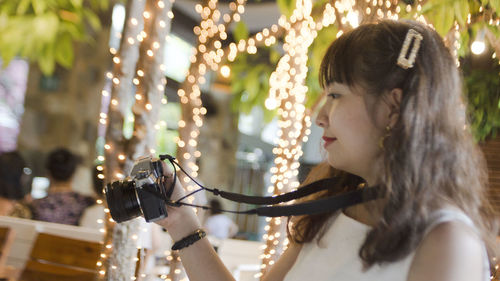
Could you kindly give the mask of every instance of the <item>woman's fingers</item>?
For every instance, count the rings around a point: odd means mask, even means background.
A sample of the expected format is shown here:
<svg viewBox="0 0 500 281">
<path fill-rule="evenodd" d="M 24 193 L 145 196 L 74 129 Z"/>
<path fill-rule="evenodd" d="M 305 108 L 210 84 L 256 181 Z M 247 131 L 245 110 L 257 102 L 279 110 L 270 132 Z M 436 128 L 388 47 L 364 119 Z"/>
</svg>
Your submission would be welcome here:
<svg viewBox="0 0 500 281">
<path fill-rule="evenodd" d="M 163 175 L 164 175 L 168 177 L 172 177 L 173 173 L 173 169 L 172 169 L 171 165 L 167 164 L 165 161 L 161 161 L 163 170 Z"/>
<path fill-rule="evenodd" d="M 185 194 L 184 188 L 180 185 L 179 179 L 174 179 L 172 168 L 166 163 L 162 162 L 163 169 L 164 173 L 164 175 L 166 178 L 164 182 L 163 182 L 165 190 L 167 191 L 167 195 L 171 195 L 169 196 L 172 200 L 176 200 L 183 197 Z"/>
</svg>

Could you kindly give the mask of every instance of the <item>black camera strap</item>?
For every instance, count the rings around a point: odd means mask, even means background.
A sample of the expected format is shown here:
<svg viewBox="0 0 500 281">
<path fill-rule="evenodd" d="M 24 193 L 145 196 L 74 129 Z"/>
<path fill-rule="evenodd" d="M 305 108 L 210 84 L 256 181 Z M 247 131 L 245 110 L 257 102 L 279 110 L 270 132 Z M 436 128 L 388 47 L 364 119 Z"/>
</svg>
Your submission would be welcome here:
<svg viewBox="0 0 500 281">
<path fill-rule="evenodd" d="M 307 185 L 300 188 L 294 191 L 275 196 L 264 197 L 260 196 L 252 196 L 234 193 L 223 191 L 216 189 L 212 189 L 211 192 L 215 195 L 235 202 L 251 204 L 258 205 L 269 205 L 281 203 L 286 202 L 304 197 L 329 188 L 339 181 L 339 178 L 335 177 L 320 180 Z"/>
<path fill-rule="evenodd" d="M 317 214 L 329 212 L 335 212 L 347 207 L 380 198 L 378 190 L 375 188 L 363 188 L 338 195 L 296 204 L 276 206 L 269 206 L 256 208 L 245 211 L 217 210 L 219 211 L 231 213 L 255 215 L 269 217 L 292 216 Z M 177 207 L 182 205 L 200 208 L 207 210 L 212 208 L 206 206 L 202 206 L 181 202 L 169 201 L 165 203 L 168 205 Z"/>
<path fill-rule="evenodd" d="M 379 197 L 376 188 L 363 188 L 338 195 L 311 201 L 296 204 L 279 206 L 274 206 L 262 207 L 247 211 L 250 214 L 256 214 L 259 216 L 266 216 L 270 217 L 287 216 L 307 215 L 318 214 L 328 212 L 334 212 L 350 206 L 373 200 Z"/>
<path fill-rule="evenodd" d="M 326 198 L 288 205 L 270 206 L 256 208 L 245 211 L 217 210 L 224 212 L 244 214 L 254 214 L 260 216 L 275 217 L 325 213 L 326 212 L 334 212 L 347 207 L 376 199 L 380 197 L 380 193 L 378 187 L 369 187 L 367 188 L 362 188 Z M 199 183 L 188 174 L 183 169 L 175 160 L 175 158 L 169 155 L 160 155 L 160 159 L 164 160 L 167 159 L 174 167 L 174 171 L 176 166 L 201 188 L 175 201 L 165 198 L 163 194 L 159 193 L 153 189 L 145 187 L 145 190 L 155 194 L 165 200 L 167 205 L 177 207 L 182 205 L 200 208 L 207 210 L 212 208 L 205 206 L 201 206 L 182 202 L 182 200 L 193 194 L 202 190 L 206 190 L 213 193 L 213 194 L 234 202 L 244 203 L 258 205 L 270 205 L 287 202 L 307 196 L 330 188 L 341 179 L 336 177 L 320 180 L 309 184 L 294 191 L 275 196 L 250 196 L 213 189 L 205 187 Z M 168 189 L 173 190 L 174 186 L 172 186 Z"/>
</svg>

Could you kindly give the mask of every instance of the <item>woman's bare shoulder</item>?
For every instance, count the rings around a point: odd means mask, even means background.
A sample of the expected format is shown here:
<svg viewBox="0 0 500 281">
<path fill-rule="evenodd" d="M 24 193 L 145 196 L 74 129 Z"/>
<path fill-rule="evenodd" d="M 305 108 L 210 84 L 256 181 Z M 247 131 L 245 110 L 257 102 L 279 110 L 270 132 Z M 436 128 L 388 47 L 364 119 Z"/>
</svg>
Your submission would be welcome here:
<svg viewBox="0 0 500 281">
<path fill-rule="evenodd" d="M 408 277 L 408 281 L 438 280 L 443 281 L 482 281 L 486 280 L 484 274 L 484 244 L 478 235 L 472 227 L 465 223 L 460 221 L 448 221 L 440 224 L 436 226 L 426 235 L 417 249 L 412 263 Z"/>
</svg>

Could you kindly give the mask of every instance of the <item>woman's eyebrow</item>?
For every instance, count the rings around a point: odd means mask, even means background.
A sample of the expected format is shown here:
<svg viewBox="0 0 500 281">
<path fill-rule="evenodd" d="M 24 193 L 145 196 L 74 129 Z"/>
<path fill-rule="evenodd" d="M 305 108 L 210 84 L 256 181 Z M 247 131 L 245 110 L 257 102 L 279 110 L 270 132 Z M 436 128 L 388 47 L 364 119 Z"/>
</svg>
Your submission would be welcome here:
<svg viewBox="0 0 500 281">
<path fill-rule="evenodd" d="M 340 90 L 341 89 L 330 87 L 332 88 L 327 88 L 325 91 L 325 93 L 330 94 L 334 93 L 335 94 L 345 94 L 345 92 Z"/>
</svg>

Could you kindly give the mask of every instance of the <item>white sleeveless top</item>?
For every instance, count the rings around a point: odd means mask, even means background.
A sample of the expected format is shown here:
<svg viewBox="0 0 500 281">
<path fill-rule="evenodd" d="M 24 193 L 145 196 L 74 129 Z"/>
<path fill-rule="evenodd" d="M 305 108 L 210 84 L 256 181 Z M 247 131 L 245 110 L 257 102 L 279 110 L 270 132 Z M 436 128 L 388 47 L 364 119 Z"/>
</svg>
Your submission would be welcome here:
<svg viewBox="0 0 500 281">
<path fill-rule="evenodd" d="M 407 277 L 414 254 L 413 252 L 403 259 L 393 263 L 382 265 L 374 265 L 367 270 L 364 270 L 362 261 L 359 256 L 359 250 L 366 237 L 367 233 L 371 230 L 370 226 L 361 223 L 347 216 L 342 212 L 340 212 L 322 238 L 318 244 L 316 241 L 303 245 L 295 263 L 285 277 L 283 281 L 302 281 L 306 280 L 317 281 L 354 281 L 377 281 L 381 280 L 400 281 L 406 281 Z M 427 228 L 427 233 L 434 227 L 441 223 L 452 221 L 460 221 L 474 227 L 472 220 L 464 214 L 458 211 L 443 210 L 435 213 L 433 217 L 431 225 Z M 489 281 L 489 264 L 485 248 L 484 253 L 485 281 Z"/>
</svg>

